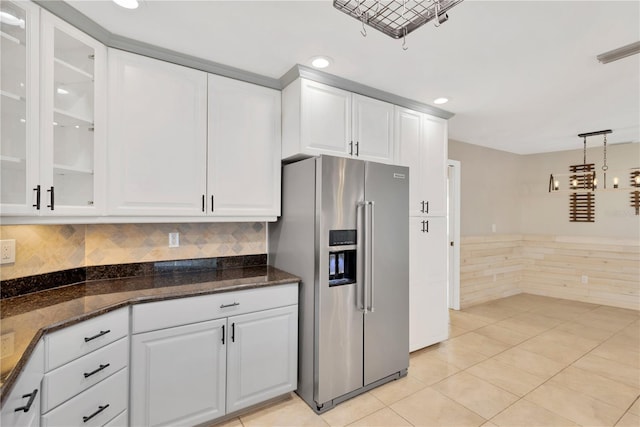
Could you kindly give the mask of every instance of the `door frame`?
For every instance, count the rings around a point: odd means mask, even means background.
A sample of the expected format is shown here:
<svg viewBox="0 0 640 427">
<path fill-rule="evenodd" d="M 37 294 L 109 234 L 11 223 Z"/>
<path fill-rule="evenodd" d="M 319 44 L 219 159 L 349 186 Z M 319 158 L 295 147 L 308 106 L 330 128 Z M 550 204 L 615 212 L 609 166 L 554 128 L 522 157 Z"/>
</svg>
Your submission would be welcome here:
<svg viewBox="0 0 640 427">
<path fill-rule="evenodd" d="M 447 202 L 447 209 L 448 249 L 449 253 L 448 262 L 448 287 L 447 292 L 448 308 L 456 310 L 460 310 L 460 189 L 461 165 L 460 161 L 452 160 L 448 159 Z"/>
</svg>

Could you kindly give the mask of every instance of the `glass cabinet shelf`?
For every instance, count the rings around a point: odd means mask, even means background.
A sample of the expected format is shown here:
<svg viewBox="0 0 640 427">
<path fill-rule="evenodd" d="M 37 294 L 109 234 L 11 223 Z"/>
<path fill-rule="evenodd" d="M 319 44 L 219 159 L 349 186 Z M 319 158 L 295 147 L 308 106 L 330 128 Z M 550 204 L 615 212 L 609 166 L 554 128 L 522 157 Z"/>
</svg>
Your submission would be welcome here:
<svg viewBox="0 0 640 427">
<path fill-rule="evenodd" d="M 25 98 L 17 94 L 2 90 L 0 90 L 0 96 L 8 98 L 15 101 L 24 103 L 25 102 Z"/>
<path fill-rule="evenodd" d="M 83 80 L 90 83 L 93 81 L 93 75 L 73 65 L 58 58 L 54 58 L 56 80 L 65 83 L 74 83 L 79 80 Z"/>
<path fill-rule="evenodd" d="M 25 45 L 25 43 L 19 39 L 5 32 L 1 31 L 0 32 L 0 37 L 4 39 L 14 43 L 17 45 Z"/>
<path fill-rule="evenodd" d="M 0 161 L 3 168 L 18 169 L 24 169 L 25 165 L 25 159 L 11 156 L 7 156 L 1 155 L 0 157 Z"/>
<path fill-rule="evenodd" d="M 54 164 L 54 175 L 93 175 L 94 171 L 89 169 L 80 168 L 72 166 L 59 164 Z"/>
<path fill-rule="evenodd" d="M 93 128 L 93 122 L 91 117 L 83 116 L 77 114 L 72 112 L 59 109 L 55 108 L 54 111 L 54 126 L 68 127 L 85 128 Z"/>
</svg>

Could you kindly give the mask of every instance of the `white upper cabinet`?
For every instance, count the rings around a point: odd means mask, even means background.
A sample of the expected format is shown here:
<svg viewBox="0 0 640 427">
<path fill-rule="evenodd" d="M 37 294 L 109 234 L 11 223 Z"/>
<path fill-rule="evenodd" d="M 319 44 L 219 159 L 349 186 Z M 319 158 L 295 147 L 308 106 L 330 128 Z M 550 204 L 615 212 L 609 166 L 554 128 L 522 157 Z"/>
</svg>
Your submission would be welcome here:
<svg viewBox="0 0 640 427">
<path fill-rule="evenodd" d="M 282 155 L 283 159 L 294 159 L 312 155 L 326 154 L 389 163 L 393 162 L 393 104 L 358 95 L 321 83 L 299 78 L 284 89 L 282 93 L 283 105 L 282 124 L 283 122 Z"/>
<path fill-rule="evenodd" d="M 3 19 L 0 23 L 0 103 L 0 208 L 2 214 L 36 215 L 36 196 L 39 174 L 38 150 L 39 112 L 39 72 L 38 35 L 39 19 L 38 8 L 31 3 L 3 1 L 0 5 L 1 12 L 15 17 L 17 24 L 13 25 Z"/>
<path fill-rule="evenodd" d="M 106 123 L 106 47 L 48 12 L 41 11 L 41 108 L 40 123 L 41 154 L 42 213 L 50 215 L 95 215 L 103 212 L 104 205 L 104 168 Z"/>
<path fill-rule="evenodd" d="M 1 90 L 2 125 L 0 151 L 2 182 L 0 199 L 2 215 L 91 216 L 101 214 L 104 206 L 104 157 L 106 126 L 106 48 L 102 44 L 47 12 L 27 2 L 2 2 L 2 12 L 14 16 L 20 24 L 11 26 L 9 19 L 0 23 L 2 67 Z"/>
<path fill-rule="evenodd" d="M 303 79 L 298 79 L 283 90 L 282 94 L 283 104 L 282 119 L 283 127 L 282 154 L 283 158 L 295 158 L 305 154 L 310 155 L 324 154 L 344 156 L 348 153 L 348 146 L 351 136 L 351 93 L 323 84 Z"/>
<path fill-rule="evenodd" d="M 191 216 L 204 215 L 206 187 L 207 105 L 207 73 L 193 69 L 109 48 L 109 78 L 108 213 L 112 215 L 153 216 Z"/>
<path fill-rule="evenodd" d="M 207 189 L 209 197 L 207 199 L 208 213 L 214 216 L 229 217 L 238 216 L 275 217 L 280 216 L 281 100 L 280 91 L 259 86 L 220 76 L 209 74 L 208 81 L 208 169 Z"/>
<path fill-rule="evenodd" d="M 446 216 L 447 210 L 446 202 L 447 168 L 447 121 L 427 114 L 400 107 L 395 107 L 395 143 L 397 152 L 396 156 L 400 164 L 410 168 L 410 216 Z"/>
<path fill-rule="evenodd" d="M 278 91 L 133 54 L 111 49 L 109 53 L 109 167 L 108 213 L 112 215 L 135 216 L 186 216 L 225 220 L 275 220 L 280 212 L 280 145 L 281 141 L 280 108 L 280 95 Z"/>
<path fill-rule="evenodd" d="M 350 148 L 350 153 L 357 158 L 361 159 L 387 163 L 392 162 L 394 153 L 393 144 L 394 106 L 386 102 L 355 94 L 353 94 L 353 112 L 352 116 L 353 130 L 353 136 Z"/>
</svg>

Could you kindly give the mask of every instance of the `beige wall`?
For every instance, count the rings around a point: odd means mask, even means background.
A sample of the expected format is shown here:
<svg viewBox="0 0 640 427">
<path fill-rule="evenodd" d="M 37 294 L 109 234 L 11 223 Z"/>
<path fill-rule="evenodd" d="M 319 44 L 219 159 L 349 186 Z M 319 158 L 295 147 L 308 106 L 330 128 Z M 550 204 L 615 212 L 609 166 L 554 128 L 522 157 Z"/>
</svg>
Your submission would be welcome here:
<svg viewBox="0 0 640 427">
<path fill-rule="evenodd" d="M 496 234 L 519 233 L 521 228 L 520 209 L 519 205 L 520 193 L 520 186 L 517 179 L 519 172 L 522 168 L 522 156 L 511 153 L 491 149 L 461 142 L 450 140 L 448 145 L 449 159 L 461 161 L 461 210 L 460 227 L 462 236 L 492 234 L 492 225 L 496 224 Z"/>
<path fill-rule="evenodd" d="M 454 141 L 449 141 L 449 158 L 461 161 L 461 306 L 465 307 L 519 292 L 524 292 L 640 310 L 640 218 L 629 205 L 629 191 L 596 192 L 596 217 L 594 223 L 569 223 L 568 193 L 548 194 L 549 173 L 568 173 L 568 165 L 583 163 L 582 149 L 522 156 Z M 629 168 L 640 166 L 640 143 L 608 145 L 609 177 L 619 174 L 620 182 L 627 185 Z M 594 163 L 600 176 L 603 152 L 601 146 L 587 150 L 587 162 Z M 491 223 L 496 223 L 497 233 L 491 233 Z"/>
<path fill-rule="evenodd" d="M 111 224 L 89 225 L 34 225 L 0 226 L 0 239 L 16 239 L 16 263 L 4 265 L 0 268 L 0 280 L 4 280 L 85 266 L 168 260 L 256 254 L 266 253 L 266 228 L 264 223 L 240 223 L 182 224 Z M 168 248 L 168 236 L 170 232 L 179 232 L 180 246 L 176 248 Z"/>
<path fill-rule="evenodd" d="M 595 223 L 569 223 L 569 195 L 565 193 L 552 194 L 548 193 L 548 181 L 550 172 L 567 174 L 569 165 L 581 164 L 583 160 L 583 153 L 581 149 L 574 150 L 523 156 L 522 169 L 520 180 L 521 190 L 520 206 L 521 210 L 520 214 L 523 234 L 547 234 L 632 239 L 640 239 L 640 216 L 635 216 L 635 211 L 629 204 L 630 191 L 615 191 L 597 192 L 595 198 Z M 640 167 L 640 143 L 608 145 L 607 153 L 609 170 L 608 180 L 617 175 L 622 183 L 628 186 L 629 176 L 629 168 Z M 603 151 L 601 146 L 587 149 L 587 163 L 595 163 L 598 180 L 602 182 Z M 568 176 L 559 178 L 561 185 L 568 182 Z"/>
<path fill-rule="evenodd" d="M 491 224 L 496 224 L 496 234 L 548 234 L 578 236 L 592 236 L 627 239 L 640 237 L 640 218 L 629 205 L 629 191 L 596 192 L 596 217 L 594 223 L 569 223 L 569 193 L 548 194 L 549 173 L 568 173 L 568 166 L 582 163 L 583 154 L 581 149 L 524 156 L 451 140 L 449 144 L 449 158 L 461 161 L 461 236 L 492 234 Z M 610 173 L 620 175 L 620 183 L 628 181 L 628 168 L 640 167 L 640 143 L 609 145 L 607 154 Z M 602 146 L 588 149 L 586 161 L 594 163 L 600 176 L 602 161 Z"/>
</svg>

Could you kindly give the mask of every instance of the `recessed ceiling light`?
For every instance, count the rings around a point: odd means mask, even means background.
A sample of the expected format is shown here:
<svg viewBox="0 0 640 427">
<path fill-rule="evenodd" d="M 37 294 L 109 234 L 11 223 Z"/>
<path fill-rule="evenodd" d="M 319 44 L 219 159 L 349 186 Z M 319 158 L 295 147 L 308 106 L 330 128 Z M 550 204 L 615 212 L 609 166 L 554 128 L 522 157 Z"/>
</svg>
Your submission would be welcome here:
<svg viewBox="0 0 640 427">
<path fill-rule="evenodd" d="M 138 8 L 139 4 L 138 0 L 113 0 L 116 4 L 124 8 L 129 9 L 134 9 Z"/>
<path fill-rule="evenodd" d="M 329 57 L 323 56 L 316 56 L 318 57 L 313 57 L 311 60 L 311 64 L 314 68 L 323 69 L 328 67 L 331 65 L 332 61 Z"/>
<path fill-rule="evenodd" d="M 60 88 L 56 88 L 58 89 L 56 90 L 58 94 L 64 95 L 69 94 L 69 91 L 65 89 L 58 87 Z"/>
<path fill-rule="evenodd" d="M 448 98 L 442 97 L 438 97 L 440 98 L 436 98 L 433 102 L 435 103 L 433 104 L 438 104 L 438 105 L 447 103 L 448 102 Z"/>
</svg>

